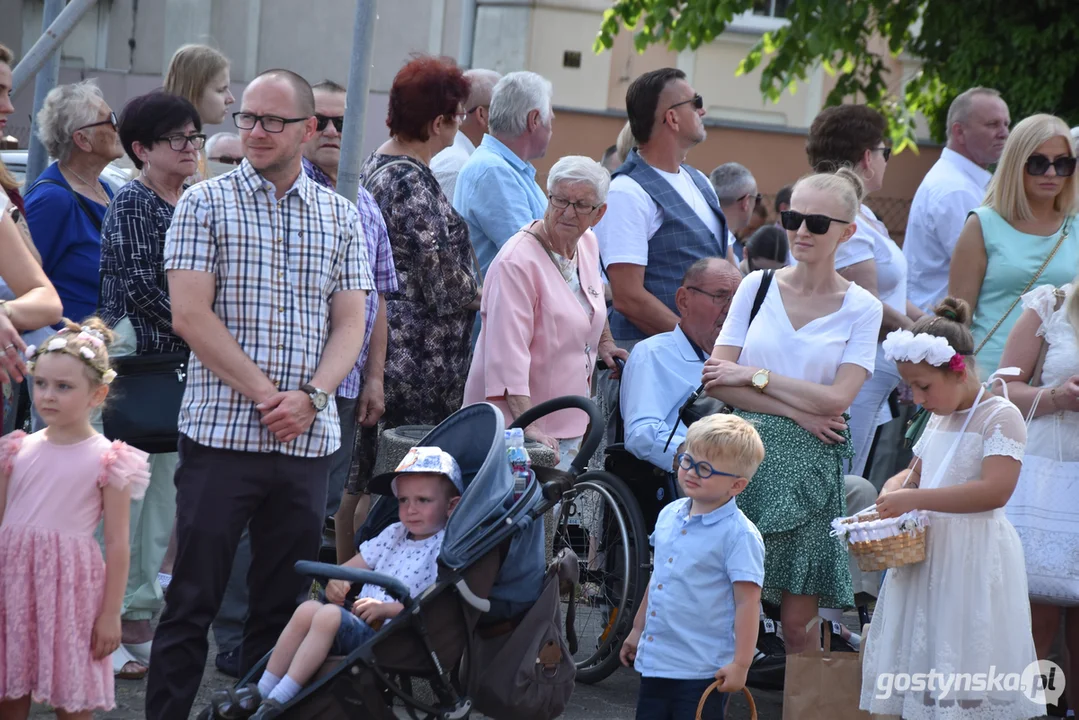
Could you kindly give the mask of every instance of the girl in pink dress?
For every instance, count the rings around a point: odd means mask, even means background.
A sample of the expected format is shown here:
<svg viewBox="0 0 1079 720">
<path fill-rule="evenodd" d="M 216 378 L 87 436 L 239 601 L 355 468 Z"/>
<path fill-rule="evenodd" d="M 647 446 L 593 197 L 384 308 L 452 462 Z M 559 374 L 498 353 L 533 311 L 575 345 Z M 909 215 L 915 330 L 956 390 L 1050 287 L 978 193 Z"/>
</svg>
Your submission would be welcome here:
<svg viewBox="0 0 1079 720">
<path fill-rule="evenodd" d="M 129 507 L 132 496 L 142 496 L 150 478 L 146 454 L 120 442 L 111 442 L 91 427 L 91 415 L 104 401 L 115 372 L 110 370 L 106 346 L 112 334 L 96 317 L 80 327 L 71 323 L 40 347 L 27 347 L 27 367 L 32 379 L 34 405 L 48 427 L 29 436 L 19 431 L 0 439 L 0 718 L 20 720 L 28 716 L 33 701 L 53 706 L 59 719 L 89 719 L 93 710 L 115 708 L 111 655 L 121 641 L 120 615 L 129 564 Z M 105 558 L 92 534 L 104 515 Z"/>
</svg>

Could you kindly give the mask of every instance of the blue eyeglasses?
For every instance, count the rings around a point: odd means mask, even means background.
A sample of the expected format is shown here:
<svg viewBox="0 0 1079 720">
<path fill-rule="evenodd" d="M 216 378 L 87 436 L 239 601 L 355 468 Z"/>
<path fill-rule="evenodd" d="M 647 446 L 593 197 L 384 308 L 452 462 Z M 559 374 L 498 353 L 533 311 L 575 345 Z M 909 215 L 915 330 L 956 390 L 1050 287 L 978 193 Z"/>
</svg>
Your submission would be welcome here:
<svg viewBox="0 0 1079 720">
<path fill-rule="evenodd" d="M 684 470 L 693 470 L 699 479 L 706 479 L 713 476 L 720 476 L 736 478 L 741 476 L 739 475 L 715 470 L 708 462 L 702 461 L 698 462 L 691 456 L 687 453 L 680 453 L 676 459 L 679 467 Z"/>
</svg>

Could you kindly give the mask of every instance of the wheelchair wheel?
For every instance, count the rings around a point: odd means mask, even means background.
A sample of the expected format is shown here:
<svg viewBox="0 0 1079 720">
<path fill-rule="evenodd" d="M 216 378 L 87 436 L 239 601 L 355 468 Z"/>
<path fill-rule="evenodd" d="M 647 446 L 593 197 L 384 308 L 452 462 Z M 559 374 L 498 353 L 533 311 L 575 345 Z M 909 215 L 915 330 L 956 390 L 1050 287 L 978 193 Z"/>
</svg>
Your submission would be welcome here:
<svg viewBox="0 0 1079 720">
<path fill-rule="evenodd" d="M 563 497 L 554 542 L 555 553 L 564 547 L 571 547 L 580 559 L 580 583 L 577 592 L 574 628 L 579 642 L 575 656 L 578 681 L 591 684 L 601 681 L 618 668 L 621 644 L 631 628 L 636 611 L 646 587 L 649 552 L 643 518 L 631 491 L 619 478 L 604 472 L 590 472 L 582 475 L 572 490 Z"/>
</svg>

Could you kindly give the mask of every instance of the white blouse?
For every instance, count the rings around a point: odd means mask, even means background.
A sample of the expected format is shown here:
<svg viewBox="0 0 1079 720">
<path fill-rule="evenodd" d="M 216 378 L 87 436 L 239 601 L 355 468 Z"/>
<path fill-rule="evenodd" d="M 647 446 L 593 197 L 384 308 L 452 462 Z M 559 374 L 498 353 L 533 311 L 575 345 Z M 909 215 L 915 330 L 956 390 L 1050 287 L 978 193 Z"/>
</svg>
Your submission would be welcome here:
<svg viewBox="0 0 1079 720">
<path fill-rule="evenodd" d="M 747 330 L 751 310 L 763 275 L 763 271 L 755 271 L 743 280 L 736 293 L 716 345 L 741 348 L 738 364 L 764 368 L 781 375 L 825 385 L 832 385 L 841 364 L 853 364 L 873 373 L 883 311 L 881 302 L 868 291 L 853 283 L 849 286 L 841 306 L 837 311 L 813 320 L 798 330 L 794 330 L 784 307 L 778 281 L 774 278 L 752 327 Z"/>
</svg>

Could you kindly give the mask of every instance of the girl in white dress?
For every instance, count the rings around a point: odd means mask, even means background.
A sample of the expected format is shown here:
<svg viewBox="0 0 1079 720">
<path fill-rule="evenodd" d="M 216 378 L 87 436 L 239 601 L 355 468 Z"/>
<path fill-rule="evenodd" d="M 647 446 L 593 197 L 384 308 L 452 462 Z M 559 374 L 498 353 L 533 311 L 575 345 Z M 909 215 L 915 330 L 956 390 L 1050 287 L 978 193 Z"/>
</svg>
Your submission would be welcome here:
<svg viewBox="0 0 1079 720">
<path fill-rule="evenodd" d="M 882 518 L 896 517 L 917 509 L 930 513 L 926 560 L 887 571 L 865 648 L 860 707 L 873 713 L 908 719 L 1009 720 L 1044 716 L 1045 708 L 1014 682 L 978 688 L 978 676 L 1018 678 L 1036 660 L 1027 601 L 1027 584 L 1021 544 L 1003 509 L 1018 480 L 1027 432 L 1022 415 L 1008 400 L 991 394 L 980 385 L 972 358 L 974 343 L 969 329 L 970 309 L 964 301 L 948 298 L 935 311 L 936 317 L 921 318 L 911 330 L 890 333 L 883 347 L 915 394 L 913 399 L 934 414 L 918 444 L 909 470 L 887 481 L 876 506 Z M 928 689 L 910 689 L 904 681 L 888 682 L 897 674 L 927 674 Z"/>
<path fill-rule="evenodd" d="M 1009 397 L 1028 419 L 1028 438 L 1022 471 L 1006 511 L 1024 547 L 1034 639 L 1039 658 L 1047 657 L 1065 615 L 1065 641 L 1070 657 L 1079 659 L 1079 345 L 1076 328 L 1079 323 L 1079 297 L 1074 283 L 1058 288 L 1045 284 L 1022 297 L 1023 312 L 1007 339 L 1000 365 L 1019 371 L 1008 383 Z M 1079 662 L 1072 662 L 1065 686 L 1071 708 L 1079 704 Z M 1040 377 L 1036 377 L 1039 357 L 1042 361 Z"/>
</svg>

